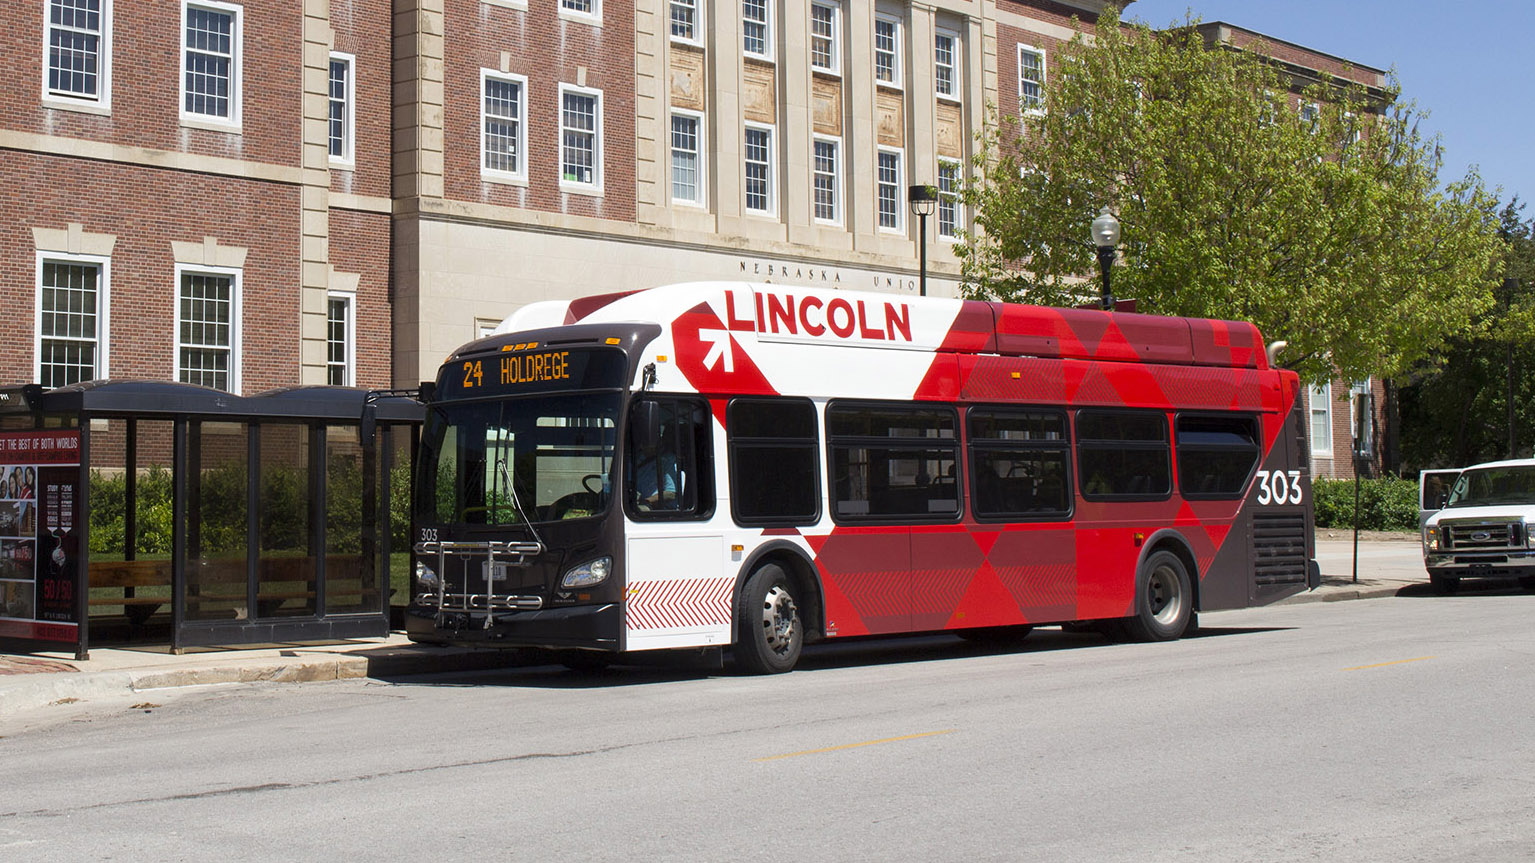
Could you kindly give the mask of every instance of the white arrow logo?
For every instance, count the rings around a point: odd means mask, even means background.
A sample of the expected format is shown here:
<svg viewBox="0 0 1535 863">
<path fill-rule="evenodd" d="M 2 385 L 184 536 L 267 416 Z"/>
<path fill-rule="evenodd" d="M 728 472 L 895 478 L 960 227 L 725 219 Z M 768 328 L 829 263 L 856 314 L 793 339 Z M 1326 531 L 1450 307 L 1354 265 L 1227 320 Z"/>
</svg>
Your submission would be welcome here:
<svg viewBox="0 0 1535 863">
<path fill-rule="evenodd" d="M 699 339 L 711 345 L 703 360 L 703 368 L 712 370 L 717 361 L 723 358 L 725 373 L 733 373 L 733 352 L 730 347 L 730 335 L 728 330 L 717 330 L 699 329 Z"/>
</svg>

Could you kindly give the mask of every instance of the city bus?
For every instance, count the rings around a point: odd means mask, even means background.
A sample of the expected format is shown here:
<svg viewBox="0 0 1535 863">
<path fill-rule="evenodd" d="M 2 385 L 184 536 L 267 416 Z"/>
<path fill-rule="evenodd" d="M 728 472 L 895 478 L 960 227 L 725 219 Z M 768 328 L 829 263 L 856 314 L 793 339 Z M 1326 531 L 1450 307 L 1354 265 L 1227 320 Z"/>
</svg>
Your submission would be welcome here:
<svg viewBox="0 0 1535 863">
<path fill-rule="evenodd" d="M 809 642 L 904 633 L 950 633 L 977 640 L 1016 640 L 1041 624 L 1094 627 L 1120 639 L 1176 640 L 1196 624 L 1198 612 L 1262 605 L 1318 585 L 1304 422 L 1296 373 L 1276 367 L 1255 326 L 1245 323 L 770 284 L 706 282 L 531 304 L 451 355 L 421 394 L 428 407 L 414 486 L 417 566 L 405 623 L 415 642 L 548 649 L 569 666 L 597 666 L 626 654 L 677 649 L 728 649 L 742 672 L 775 673 L 792 669 Z"/>
</svg>

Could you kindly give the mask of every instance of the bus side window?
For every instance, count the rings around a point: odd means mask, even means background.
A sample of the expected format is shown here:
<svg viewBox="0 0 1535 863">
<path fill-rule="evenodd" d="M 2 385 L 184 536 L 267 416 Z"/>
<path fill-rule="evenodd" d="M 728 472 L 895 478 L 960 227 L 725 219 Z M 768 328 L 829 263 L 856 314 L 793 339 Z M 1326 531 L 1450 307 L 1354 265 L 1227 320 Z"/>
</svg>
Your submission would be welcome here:
<svg viewBox="0 0 1535 863">
<path fill-rule="evenodd" d="M 710 415 L 706 405 L 696 399 L 662 397 L 638 400 L 631 409 L 627 439 L 625 477 L 627 509 L 634 518 L 666 520 L 707 518 L 715 508 L 712 480 L 712 449 Z"/>
<path fill-rule="evenodd" d="M 727 410 L 727 437 L 729 453 L 732 516 L 738 525 L 804 525 L 816 523 L 820 518 L 819 455 L 818 421 L 814 405 L 806 399 L 737 398 L 731 401 Z"/>
</svg>

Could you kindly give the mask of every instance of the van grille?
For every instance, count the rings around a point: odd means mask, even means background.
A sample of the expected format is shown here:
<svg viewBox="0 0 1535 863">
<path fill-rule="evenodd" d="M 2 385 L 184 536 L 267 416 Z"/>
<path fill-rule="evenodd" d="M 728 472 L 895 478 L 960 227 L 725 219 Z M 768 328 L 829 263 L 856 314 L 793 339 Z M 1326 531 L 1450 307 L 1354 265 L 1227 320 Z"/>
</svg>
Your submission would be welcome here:
<svg viewBox="0 0 1535 863">
<path fill-rule="evenodd" d="M 1262 586 L 1296 584 L 1307 584 L 1307 565 L 1305 523 L 1304 513 L 1259 513 L 1253 515 L 1253 555 L 1256 584 Z"/>
<path fill-rule="evenodd" d="M 1523 548 L 1525 542 L 1523 524 L 1519 522 L 1449 522 L 1444 524 L 1445 530 L 1445 548 L 1458 550 Z"/>
</svg>

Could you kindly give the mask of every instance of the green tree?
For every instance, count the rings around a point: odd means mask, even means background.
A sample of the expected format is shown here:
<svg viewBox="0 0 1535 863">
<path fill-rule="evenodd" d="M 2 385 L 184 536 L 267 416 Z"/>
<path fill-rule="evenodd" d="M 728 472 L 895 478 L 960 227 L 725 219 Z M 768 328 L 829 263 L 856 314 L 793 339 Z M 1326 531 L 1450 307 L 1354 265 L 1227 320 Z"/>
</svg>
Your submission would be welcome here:
<svg viewBox="0 0 1535 863">
<path fill-rule="evenodd" d="M 1449 337 L 1466 332 L 1493 302 L 1491 274 L 1499 254 L 1495 205 L 1474 173 L 1441 187 L 1439 143 L 1419 136 L 1415 107 L 1398 102 L 1395 85 L 1374 93 L 1344 81 L 1324 80 L 1304 90 L 1303 100 L 1317 107 L 1303 114 L 1289 105 L 1290 84 L 1257 47 L 1240 51 L 1208 46 L 1192 22 L 1165 32 L 1122 24 L 1111 10 L 1102 15 L 1092 40 L 1080 35 L 1059 52 L 1060 62 L 1046 90 L 1044 112 L 988 127 L 964 197 L 976 216 L 975 233 L 959 247 L 967 296 L 1077 306 L 1097 297 L 1095 253 L 1086 240 L 1090 221 L 1107 205 L 1124 226 L 1121 264 L 1112 273 L 1117 297 L 1135 297 L 1142 312 L 1253 320 L 1268 338 L 1289 341 L 1283 360 L 1312 381 L 1330 377 L 1332 366 L 1352 377 L 1397 374 L 1432 356 Z"/>
<path fill-rule="evenodd" d="M 1535 381 L 1528 381 L 1528 370 L 1535 368 L 1535 220 L 1520 219 L 1524 206 L 1515 196 L 1499 213 L 1498 235 L 1503 244 L 1501 276 L 1494 290 L 1495 303 L 1478 318 L 1471 331 L 1452 340 L 1439 361 L 1417 374 L 1401 393 L 1404 463 L 1410 467 L 1460 466 L 1508 456 L 1511 419 L 1516 455 L 1528 455 L 1535 440 Z"/>
</svg>

